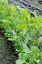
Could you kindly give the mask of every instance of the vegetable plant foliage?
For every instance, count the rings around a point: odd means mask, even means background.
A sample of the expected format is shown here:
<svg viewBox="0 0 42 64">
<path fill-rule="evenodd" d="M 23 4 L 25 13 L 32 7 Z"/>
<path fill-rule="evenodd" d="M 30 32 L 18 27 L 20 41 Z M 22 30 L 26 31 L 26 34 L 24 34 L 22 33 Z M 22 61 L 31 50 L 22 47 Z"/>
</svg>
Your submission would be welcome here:
<svg viewBox="0 0 42 64">
<path fill-rule="evenodd" d="M 30 16 L 30 14 L 26 9 L 22 8 L 19 6 L 11 4 L 9 4 L 7 0 L 0 0 L 0 28 L 3 28 L 4 34 L 6 38 L 8 38 L 9 41 L 12 41 L 12 43 L 16 51 L 15 53 L 19 54 L 18 55 L 18 59 L 16 60 L 16 64 L 42 64 L 42 54 L 39 48 L 38 49 L 38 45 L 42 42 L 42 16 L 37 16 L 35 12 L 34 13 L 35 16 L 33 17 Z"/>
</svg>

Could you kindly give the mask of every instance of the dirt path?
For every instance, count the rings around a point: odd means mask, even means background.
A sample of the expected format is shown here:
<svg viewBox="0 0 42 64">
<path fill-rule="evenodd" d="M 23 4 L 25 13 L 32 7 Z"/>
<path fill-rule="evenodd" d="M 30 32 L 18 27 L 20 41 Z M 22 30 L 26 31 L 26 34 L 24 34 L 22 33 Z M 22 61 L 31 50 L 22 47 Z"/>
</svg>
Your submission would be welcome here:
<svg viewBox="0 0 42 64">
<path fill-rule="evenodd" d="M 15 64 L 15 58 L 12 52 L 11 43 L 7 42 L 3 36 L 2 36 L 0 32 L 0 64 Z"/>
</svg>

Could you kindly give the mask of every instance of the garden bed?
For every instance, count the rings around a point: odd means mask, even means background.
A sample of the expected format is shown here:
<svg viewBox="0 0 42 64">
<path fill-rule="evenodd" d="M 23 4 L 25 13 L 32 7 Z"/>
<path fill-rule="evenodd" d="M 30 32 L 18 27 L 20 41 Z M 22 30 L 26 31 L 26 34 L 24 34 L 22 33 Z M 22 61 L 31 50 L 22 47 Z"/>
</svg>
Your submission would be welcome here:
<svg viewBox="0 0 42 64">
<path fill-rule="evenodd" d="M 7 50 L 11 52 L 8 52 L 10 60 L 8 59 L 10 61 L 11 63 L 10 64 L 12 63 L 12 62 L 11 61 L 14 61 L 13 62 L 13 63 L 16 62 L 16 64 L 41 64 L 42 62 L 42 53 L 41 49 L 42 45 L 41 47 L 38 45 L 42 43 L 42 16 L 37 16 L 35 11 L 34 13 L 34 17 L 31 17 L 30 13 L 25 9 L 20 7 L 21 6 L 18 6 L 14 4 L 15 5 L 11 4 L 8 4 L 7 0 L 5 1 L 0 0 L 0 28 L 4 30 L 0 33 L 2 33 L 3 32 L 6 39 L 4 41 L 6 47 L 7 45 L 6 50 L 7 52 Z M 15 57 L 14 57 L 12 52 L 14 52 L 11 50 L 14 50 Z M 11 60 L 11 55 L 12 53 L 12 60 Z M 17 55 L 17 60 L 15 60 L 15 59 Z M 4 54 L 3 52 L 5 51 L 1 52 Z M 7 56 L 8 55 L 4 56 L 7 57 Z"/>
<path fill-rule="evenodd" d="M 16 57 L 14 56 L 13 51 L 13 47 L 11 42 L 9 40 L 8 42 L 3 33 L 3 30 L 0 29 L 0 64 L 15 64 Z M 15 51 L 15 50 L 14 49 L 14 51 Z"/>
</svg>

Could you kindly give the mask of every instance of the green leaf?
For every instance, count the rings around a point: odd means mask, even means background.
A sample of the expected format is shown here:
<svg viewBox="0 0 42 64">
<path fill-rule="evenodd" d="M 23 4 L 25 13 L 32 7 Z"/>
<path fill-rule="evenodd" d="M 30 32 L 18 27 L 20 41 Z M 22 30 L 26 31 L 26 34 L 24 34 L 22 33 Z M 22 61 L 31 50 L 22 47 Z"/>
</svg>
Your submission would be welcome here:
<svg viewBox="0 0 42 64">
<path fill-rule="evenodd" d="M 42 37 L 41 37 L 38 39 L 40 43 L 41 41 L 42 43 Z"/>
<path fill-rule="evenodd" d="M 30 49 L 28 48 L 23 48 L 23 52 L 27 53 L 31 53 Z"/>
<path fill-rule="evenodd" d="M 30 48 L 33 53 L 36 54 L 40 52 L 39 48 L 36 46 L 31 46 Z"/>
<path fill-rule="evenodd" d="M 26 34 L 24 42 L 27 44 L 30 39 L 31 41 L 31 38 L 29 34 Z"/>
<path fill-rule="evenodd" d="M 15 40 L 12 38 L 8 38 L 8 40 L 13 41 Z"/>
<path fill-rule="evenodd" d="M 42 59 L 42 53 L 41 51 L 40 56 Z"/>
<path fill-rule="evenodd" d="M 23 64 L 25 61 L 21 59 L 17 59 L 19 60 L 16 60 L 16 64 Z"/>
<path fill-rule="evenodd" d="M 27 61 L 28 55 L 29 54 L 23 53 L 19 53 L 19 58 L 25 61 L 26 59 Z"/>
</svg>

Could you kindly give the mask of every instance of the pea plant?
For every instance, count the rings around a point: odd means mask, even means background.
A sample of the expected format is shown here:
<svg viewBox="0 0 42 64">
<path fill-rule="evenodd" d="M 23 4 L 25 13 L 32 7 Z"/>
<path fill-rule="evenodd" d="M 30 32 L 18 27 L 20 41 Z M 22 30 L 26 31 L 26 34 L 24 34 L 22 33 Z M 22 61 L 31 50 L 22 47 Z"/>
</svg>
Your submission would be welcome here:
<svg viewBox="0 0 42 64">
<path fill-rule="evenodd" d="M 4 34 L 7 39 L 12 42 L 12 44 L 16 51 L 15 53 L 17 53 L 18 57 L 17 61 L 16 59 L 16 64 L 42 64 L 42 54 L 39 48 L 38 49 L 38 45 L 42 42 L 42 16 L 37 16 L 35 10 L 34 13 L 34 17 L 31 17 L 30 13 L 25 9 L 20 7 L 21 6 L 10 4 L 8 4 L 8 0 L 0 0 L 0 28 L 3 28 Z"/>
</svg>

